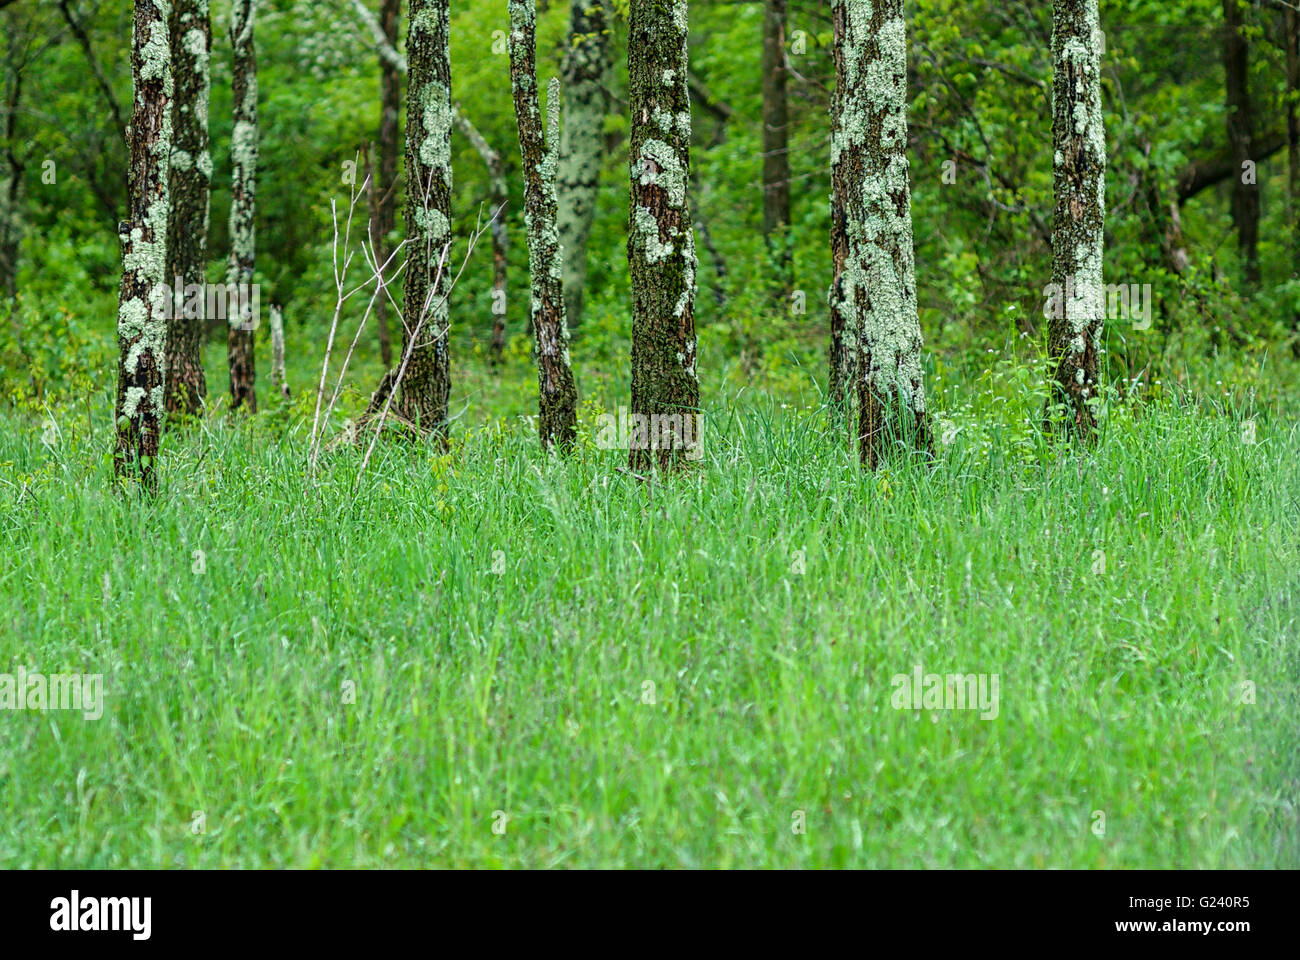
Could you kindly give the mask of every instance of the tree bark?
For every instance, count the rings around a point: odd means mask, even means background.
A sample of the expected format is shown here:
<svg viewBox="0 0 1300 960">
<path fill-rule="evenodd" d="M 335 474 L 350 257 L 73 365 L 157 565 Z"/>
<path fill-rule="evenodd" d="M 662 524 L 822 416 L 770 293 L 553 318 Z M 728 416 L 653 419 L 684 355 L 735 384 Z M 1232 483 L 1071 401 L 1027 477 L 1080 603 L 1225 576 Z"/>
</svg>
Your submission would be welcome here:
<svg viewBox="0 0 1300 960">
<path fill-rule="evenodd" d="M 233 0 L 230 35 L 233 55 L 232 82 L 234 109 L 231 148 L 232 178 L 232 200 L 229 220 L 230 248 L 226 283 L 237 285 L 242 305 L 245 301 L 244 291 L 251 289 L 255 255 L 255 202 L 259 138 L 257 112 L 258 89 L 254 41 L 255 0 Z M 232 410 L 246 405 L 250 412 L 256 412 L 254 336 L 257 318 L 245 311 L 232 309 L 228 301 L 228 357 Z"/>
<path fill-rule="evenodd" d="M 833 194 L 840 207 L 833 219 L 834 285 L 833 308 L 839 315 L 841 344 L 847 328 L 855 331 L 859 456 L 863 465 L 873 470 L 890 447 L 901 444 L 928 453 L 931 443 L 922 372 L 922 340 L 917 307 L 907 145 L 906 94 L 906 32 L 902 0 L 835 0 L 832 10 L 837 75 L 836 108 L 831 149 Z"/>
<path fill-rule="evenodd" d="M 791 222 L 789 143 L 789 121 L 784 43 L 787 17 L 787 0 L 766 0 L 763 35 L 762 87 L 763 99 L 763 230 L 783 295 L 788 295 L 792 279 L 790 275 L 792 261 L 786 232 Z"/>
<path fill-rule="evenodd" d="M 611 66 L 609 31 L 604 0 L 572 0 L 568 50 L 564 63 L 565 107 L 557 182 L 559 237 L 564 255 L 564 292 L 568 322 L 575 327 L 581 323 L 587 268 L 587 242 L 597 202 L 601 166 L 604 155 L 603 128 L 607 109 L 605 88 Z"/>
<path fill-rule="evenodd" d="M 1247 163 L 1259 161 L 1252 154 L 1252 104 L 1248 85 L 1249 57 L 1248 41 L 1242 32 L 1243 20 L 1238 0 L 1223 0 L 1225 32 L 1223 52 L 1227 117 L 1227 133 L 1234 166 L 1232 210 L 1242 265 L 1242 277 L 1246 290 L 1256 289 L 1260 280 L 1257 248 L 1260 213 L 1260 202 L 1255 176 L 1247 177 L 1244 168 Z"/>
<path fill-rule="evenodd" d="M 408 77 L 406 147 L 406 226 L 409 242 L 404 287 L 404 353 L 409 350 L 410 358 L 402 386 L 402 413 L 419 424 L 422 433 L 433 433 L 441 442 L 446 443 L 450 373 L 448 341 L 449 317 L 447 294 L 450 288 L 449 270 L 438 268 L 451 241 L 451 169 L 450 136 L 452 121 L 449 50 L 449 0 L 410 0 L 407 46 Z M 423 324 L 414 343 L 411 336 L 422 319 Z"/>
<path fill-rule="evenodd" d="M 631 128 L 630 175 L 631 185 L 628 250 L 632 295 L 631 397 L 628 417 L 646 418 L 656 436 L 645 436 L 646 443 L 629 442 L 631 470 L 677 469 L 699 454 L 699 386 L 696 370 L 696 335 L 693 322 L 697 263 L 687 195 L 689 179 L 690 106 L 687 71 L 688 12 L 686 0 L 631 0 L 628 51 Z M 676 415 L 679 430 L 654 431 L 654 422 L 672 424 Z"/>
<path fill-rule="evenodd" d="M 570 448 L 576 433 L 576 384 L 570 367 L 563 281 L 563 258 L 557 222 L 556 176 L 559 142 L 560 89 L 558 79 L 552 80 L 548 98 L 549 139 L 543 136 L 535 66 L 535 40 L 536 12 L 533 0 L 509 0 L 511 80 L 525 185 L 525 220 L 529 252 L 532 325 L 535 333 L 539 388 L 539 432 L 543 448 Z"/>
<path fill-rule="evenodd" d="M 119 225 L 123 261 L 117 327 L 119 352 L 114 465 L 116 475 L 137 477 L 145 489 L 156 489 L 155 461 L 158 454 L 164 403 L 166 314 L 170 293 L 165 277 L 168 200 L 168 158 L 171 148 L 171 102 L 173 91 L 166 3 L 155 0 L 134 0 L 132 59 L 134 97 L 130 138 L 129 219 Z"/>
<path fill-rule="evenodd" d="M 169 175 L 170 199 L 166 278 L 174 287 L 175 296 L 168 324 L 165 405 L 169 414 L 199 414 L 206 398 L 206 383 L 201 354 L 205 315 L 206 252 L 210 217 L 210 184 L 212 169 L 208 135 L 211 31 L 208 0 L 174 0 L 169 26 L 173 61 L 174 97 L 172 108 L 173 141 Z"/>
<path fill-rule="evenodd" d="M 395 227 L 396 216 L 399 143 L 399 118 L 402 78 L 397 64 L 381 55 L 381 115 L 377 144 L 377 170 L 372 186 L 371 216 L 375 233 L 374 241 L 380 263 L 386 263 L 393 250 L 389 238 Z M 383 0 L 380 15 L 380 28 L 388 45 L 395 49 L 398 41 L 401 0 Z M 379 297 L 374 306 L 382 362 L 386 368 L 392 365 L 391 338 L 388 321 L 387 298 Z"/>
<path fill-rule="evenodd" d="M 1098 0 L 1054 0 L 1053 81 L 1054 199 L 1052 282 L 1058 305 L 1049 322 L 1049 353 L 1052 359 L 1053 400 L 1066 405 L 1065 431 L 1085 441 L 1094 438 L 1097 423 L 1091 401 L 1097 393 L 1104 332 L 1103 249 L 1106 149 L 1101 102 Z"/>
</svg>

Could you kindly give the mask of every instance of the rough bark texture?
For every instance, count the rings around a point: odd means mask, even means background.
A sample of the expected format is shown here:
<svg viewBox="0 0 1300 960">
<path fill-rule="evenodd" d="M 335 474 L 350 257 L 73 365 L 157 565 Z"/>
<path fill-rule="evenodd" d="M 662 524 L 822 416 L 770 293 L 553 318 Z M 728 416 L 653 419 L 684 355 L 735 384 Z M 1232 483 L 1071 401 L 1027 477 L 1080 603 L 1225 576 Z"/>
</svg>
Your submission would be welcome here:
<svg viewBox="0 0 1300 960">
<path fill-rule="evenodd" d="M 174 138 L 170 159 L 169 184 L 170 194 L 166 278 L 181 294 L 173 299 L 172 314 L 168 321 L 165 404 L 168 413 L 199 414 L 206 396 L 206 383 L 201 354 L 207 297 L 201 292 L 206 281 L 206 259 L 212 167 L 208 136 L 211 32 L 208 0 L 174 0 L 169 26 L 171 41 L 174 84 L 172 115 Z M 200 295 L 188 298 L 185 293 L 198 287 Z"/>
<path fill-rule="evenodd" d="M 1300 111 L 1295 98 L 1300 95 L 1300 13 L 1293 7 L 1287 7 L 1284 13 L 1284 27 L 1286 54 L 1286 83 L 1287 101 L 1286 114 L 1288 153 L 1288 193 L 1290 205 L 1291 234 L 1290 245 L 1292 264 L 1291 274 L 1293 279 L 1300 275 Z M 1293 354 L 1300 359 L 1300 315 L 1293 318 L 1293 330 L 1297 335 L 1292 342 Z"/>
<path fill-rule="evenodd" d="M 20 192 L 24 165 L 15 148 L 18 111 L 22 90 L 22 73 L 11 45 L 6 45 L 7 58 L 5 80 L 5 108 L 3 178 L 0 182 L 0 297 L 11 297 L 16 291 L 19 247 L 22 233 L 22 221 L 20 213 Z"/>
<path fill-rule="evenodd" d="M 1249 290 L 1257 287 L 1260 280 L 1257 248 L 1260 213 L 1258 185 L 1244 182 L 1243 164 L 1260 159 L 1252 155 L 1252 107 L 1248 84 L 1249 58 L 1248 42 L 1242 31 L 1243 19 L 1238 0 L 1222 0 L 1225 29 L 1223 52 L 1225 75 L 1227 133 L 1234 166 L 1232 213 L 1237 232 L 1244 284 Z"/>
<path fill-rule="evenodd" d="M 849 107 L 851 92 L 848 85 L 849 64 L 846 55 L 847 3 L 838 0 L 832 6 L 833 46 L 835 85 L 831 106 L 832 150 L 831 178 L 832 184 L 830 237 L 832 258 L 832 282 L 829 295 L 830 333 L 828 364 L 828 398 L 833 428 L 846 419 L 851 420 L 856 398 L 857 342 L 857 325 L 851 304 L 846 300 L 845 271 L 849 250 L 846 210 L 851 169 L 847 159 L 833 147 L 844 138 L 843 128 Z"/>
<path fill-rule="evenodd" d="M 785 232 L 789 227 L 791 219 L 790 197 L 789 124 L 787 89 L 787 74 L 784 49 L 787 14 L 787 0 L 766 0 L 763 33 L 763 228 L 778 276 L 778 283 L 783 292 L 791 287 L 791 257 Z"/>
<path fill-rule="evenodd" d="M 123 260 L 117 328 L 119 351 L 114 467 L 117 476 L 135 476 L 149 490 L 156 486 L 155 462 L 158 452 L 164 404 L 166 313 L 171 293 L 165 278 L 169 157 L 171 149 L 171 99 L 173 94 L 167 17 L 171 6 L 164 0 L 135 0 L 131 59 L 134 91 L 130 143 L 130 166 L 128 174 L 129 218 L 118 226 Z"/>
<path fill-rule="evenodd" d="M 922 370 L 922 340 L 917 311 L 907 145 L 906 98 L 906 35 L 902 0 L 836 0 L 833 6 L 837 84 L 831 154 L 836 212 L 832 236 L 835 264 L 832 308 L 838 315 L 840 346 L 847 350 L 849 329 L 855 334 L 859 453 L 862 463 L 873 470 L 889 447 L 900 443 L 927 452 L 931 445 Z"/>
<path fill-rule="evenodd" d="M 1066 404 L 1066 431 L 1081 439 L 1090 440 L 1096 432 L 1095 414 L 1088 401 L 1097 394 L 1104 331 L 1103 256 L 1106 148 L 1102 113 L 1098 38 L 1100 34 L 1097 0 L 1055 0 L 1053 42 L 1054 72 L 1053 87 L 1054 199 L 1052 283 L 1062 296 L 1061 316 L 1050 318 L 1049 349 L 1052 359 L 1054 400 Z"/>
<path fill-rule="evenodd" d="M 631 182 L 628 252 L 633 301 L 630 416 L 679 416 L 691 419 L 693 437 L 698 438 L 699 385 L 696 372 L 696 337 L 693 320 L 697 262 L 687 196 L 689 178 L 690 108 L 687 72 L 687 3 L 683 0 L 631 0 L 628 51 L 631 128 L 630 178 Z M 684 466 L 688 457 L 684 445 L 664 441 L 658 449 L 631 449 L 630 468 L 645 470 L 656 464 L 664 469 Z"/>
<path fill-rule="evenodd" d="M 408 75 L 406 149 L 406 226 L 409 241 L 406 273 L 404 277 L 404 351 L 410 349 L 409 364 L 401 386 L 403 415 L 445 442 L 450 382 L 448 341 L 449 313 L 446 294 L 450 286 L 450 270 L 438 268 L 451 237 L 450 195 L 452 180 L 450 141 L 452 110 L 450 98 L 449 0 L 410 0 L 407 48 Z M 410 339 L 420 321 L 424 321 L 414 343 Z"/>
<path fill-rule="evenodd" d="M 564 292 L 568 320 L 575 327 L 581 322 L 587 269 L 587 242 L 596 207 L 601 166 L 604 154 L 603 127 L 607 108 L 605 88 L 611 66 L 610 38 L 604 0 L 572 0 L 568 49 L 563 68 L 565 96 L 564 127 L 561 135 L 557 190 L 559 203 L 559 237 L 564 253 Z"/>
<path fill-rule="evenodd" d="M 255 203 L 258 154 L 257 81 L 254 41 L 255 0 L 233 0 L 230 36 L 233 56 L 232 81 L 234 110 L 231 146 L 232 178 L 232 200 L 229 220 L 230 248 L 227 277 L 228 284 L 239 284 L 242 291 L 252 284 L 255 252 Z M 242 315 L 238 310 L 228 309 L 228 357 L 232 410 L 246 405 L 250 412 L 256 412 L 254 345 L 255 318 Z"/>
<path fill-rule="evenodd" d="M 285 345 L 282 312 L 279 306 L 272 304 L 269 311 L 269 323 L 272 352 L 271 375 L 271 392 L 273 397 L 280 397 L 287 401 L 291 396 L 285 369 Z"/>
<path fill-rule="evenodd" d="M 525 186 L 525 222 L 529 252 L 532 325 L 535 333 L 539 391 L 539 433 L 543 447 L 570 447 L 576 432 L 576 385 L 570 365 L 563 284 L 563 258 L 557 224 L 556 171 L 559 140 L 560 89 L 558 79 L 551 82 L 548 99 L 549 139 L 544 139 L 535 67 L 535 37 L 536 13 L 533 0 L 510 0 L 510 53 L 512 86 Z"/>
<path fill-rule="evenodd" d="M 395 227 L 397 196 L 398 159 L 400 146 L 399 117 L 402 79 L 398 64 L 381 54 L 381 117 L 377 141 L 377 167 L 372 185 L 371 219 L 379 263 L 386 263 L 393 249 L 389 239 Z M 383 0 L 380 15 L 380 28 L 388 45 L 395 49 L 398 41 L 401 0 Z M 375 305 L 375 315 L 382 361 L 386 368 L 393 363 L 386 297 L 379 297 Z"/>
</svg>

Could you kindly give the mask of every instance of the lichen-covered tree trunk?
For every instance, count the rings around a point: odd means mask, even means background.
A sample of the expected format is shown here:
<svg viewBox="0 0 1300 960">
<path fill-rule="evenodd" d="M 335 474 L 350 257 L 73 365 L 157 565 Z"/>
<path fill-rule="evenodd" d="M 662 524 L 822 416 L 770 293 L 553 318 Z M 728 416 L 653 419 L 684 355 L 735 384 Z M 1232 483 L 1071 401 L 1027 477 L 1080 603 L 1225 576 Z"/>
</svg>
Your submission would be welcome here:
<svg viewBox="0 0 1300 960">
<path fill-rule="evenodd" d="M 577 392 L 570 365 L 563 285 L 563 259 L 557 224 L 556 171 L 559 140 L 559 80 L 552 80 L 548 98 L 549 139 L 544 139 L 535 66 L 535 37 L 536 15 L 534 0 L 510 0 L 510 59 L 512 87 L 525 187 L 525 221 L 529 254 L 532 325 L 535 333 L 539 391 L 539 433 L 543 447 L 569 448 L 575 436 Z"/>
<path fill-rule="evenodd" d="M 169 24 L 174 80 L 174 99 L 172 109 L 173 139 L 169 176 L 170 204 L 168 230 L 166 278 L 181 295 L 175 296 L 168 324 L 165 403 L 168 413 L 199 414 L 206 396 L 206 382 L 201 356 L 206 300 L 202 292 L 206 279 L 206 259 L 212 165 L 208 134 L 211 30 L 208 0 L 174 0 Z"/>
<path fill-rule="evenodd" d="M 1088 441 L 1095 435 L 1096 420 L 1091 400 L 1097 396 L 1104 331 L 1103 246 L 1106 145 L 1101 102 L 1098 0 L 1054 0 L 1053 159 L 1054 199 L 1052 285 L 1058 304 L 1049 321 L 1049 354 L 1052 359 L 1053 402 L 1065 404 L 1065 432 Z"/>
<path fill-rule="evenodd" d="M 686 0 L 631 0 L 628 51 L 631 124 L 630 169 L 631 187 L 628 250 L 632 295 L 631 397 L 628 417 L 681 418 L 682 429 L 675 435 L 667 431 L 645 444 L 631 443 L 629 461 L 631 469 L 681 468 L 693 454 L 684 438 L 699 439 L 699 392 L 694 321 L 697 261 L 688 201 L 691 120 L 687 70 L 688 13 Z"/>
<path fill-rule="evenodd" d="M 832 259 L 832 282 L 829 294 L 830 339 L 828 357 L 828 396 L 832 429 L 851 421 L 856 398 L 857 342 L 857 324 L 852 302 L 846 298 L 845 269 L 849 253 L 848 221 L 846 216 L 851 156 L 842 154 L 836 146 L 843 138 L 851 92 L 848 85 L 849 64 L 846 47 L 847 0 L 837 0 L 832 6 L 833 54 L 835 81 L 831 109 L 832 152 L 831 175 L 832 186 L 830 235 Z"/>
<path fill-rule="evenodd" d="M 1223 0 L 1224 34 L 1223 56 L 1225 77 L 1227 135 L 1234 162 L 1232 205 L 1233 220 L 1237 230 L 1243 281 L 1248 290 L 1258 287 L 1260 280 L 1258 257 L 1258 238 L 1260 214 L 1260 200 L 1255 176 L 1246 176 L 1245 166 L 1257 160 L 1252 151 L 1252 103 L 1249 88 L 1249 52 L 1239 0 Z"/>
<path fill-rule="evenodd" d="M 392 252 L 389 236 L 395 228 L 399 146 L 400 142 L 399 119 L 402 77 L 398 65 L 389 58 L 381 55 L 381 115 L 377 143 L 377 169 L 371 186 L 373 231 L 379 262 L 385 264 Z M 392 365 L 391 338 L 388 321 L 387 298 L 382 296 L 376 300 L 374 309 L 382 362 L 386 368 Z M 398 40 L 401 0 L 383 0 L 380 13 L 380 27 L 387 44 L 395 50 Z"/>
<path fill-rule="evenodd" d="M 164 0 L 134 0 L 132 59 L 134 96 L 130 142 L 130 165 L 128 173 L 129 217 L 119 225 L 123 264 L 117 326 L 119 353 L 114 466 L 117 476 L 136 476 L 147 489 L 156 487 L 155 461 L 158 453 L 164 404 L 166 317 L 171 292 L 166 281 L 166 237 L 169 205 L 168 170 L 172 136 L 171 105 L 173 90 L 167 17 L 170 5 Z"/>
<path fill-rule="evenodd" d="M 832 11 L 837 77 L 831 154 L 834 210 L 832 240 L 835 268 L 832 297 L 840 349 L 846 351 L 855 343 L 859 457 L 863 465 L 873 470 L 890 446 L 901 445 L 928 453 L 931 443 L 922 372 L 922 339 L 917 310 L 907 142 L 906 99 L 906 32 L 902 0 L 835 0 Z M 841 376 L 847 360 L 840 356 Z"/>
<path fill-rule="evenodd" d="M 605 0 L 573 0 L 567 50 L 564 66 L 565 107 L 558 173 L 559 235 L 564 254 L 564 291 L 568 321 L 575 326 L 581 323 L 587 270 L 587 242 L 596 207 L 601 166 L 604 153 L 603 131 L 607 105 L 606 83 L 612 66 Z"/>
<path fill-rule="evenodd" d="M 788 239 L 785 235 L 791 220 L 790 193 L 789 121 L 784 43 L 787 17 L 787 0 L 766 0 L 763 33 L 762 85 L 763 101 L 763 230 L 777 275 L 774 279 L 783 294 L 787 293 L 791 285 L 791 260 Z"/>
<path fill-rule="evenodd" d="M 410 357 L 402 385 L 402 413 L 419 424 L 422 433 L 432 432 L 445 443 L 450 383 L 448 339 L 449 313 L 446 295 L 451 285 L 449 264 L 438 270 L 451 239 L 451 213 L 450 194 L 452 182 L 450 135 L 452 123 L 449 48 L 449 0 L 410 0 L 407 45 L 406 228 L 409 241 L 404 287 L 404 354 L 409 350 Z"/>
<path fill-rule="evenodd" d="M 242 292 L 252 285 L 255 254 L 255 203 L 259 137 L 257 113 L 258 92 L 254 40 L 255 0 L 233 0 L 230 35 L 233 54 L 232 83 L 234 110 L 231 140 L 232 198 L 229 222 L 230 244 L 227 283 L 237 285 Z M 254 345 L 256 318 L 228 305 L 228 358 L 232 410 L 246 405 L 250 412 L 256 412 Z M 240 302 L 246 302 L 241 293 Z"/>
</svg>

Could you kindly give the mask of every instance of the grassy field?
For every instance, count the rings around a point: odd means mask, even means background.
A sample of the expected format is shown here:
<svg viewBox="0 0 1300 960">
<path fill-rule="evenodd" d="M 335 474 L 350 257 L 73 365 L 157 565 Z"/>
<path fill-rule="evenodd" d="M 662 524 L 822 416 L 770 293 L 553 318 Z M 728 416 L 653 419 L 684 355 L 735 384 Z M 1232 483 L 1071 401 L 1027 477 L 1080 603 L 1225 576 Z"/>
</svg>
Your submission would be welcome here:
<svg viewBox="0 0 1300 960">
<path fill-rule="evenodd" d="M 387 442 L 358 484 L 359 452 L 345 446 L 325 456 L 315 481 L 305 473 L 306 404 L 241 423 L 219 415 L 168 435 L 156 501 L 112 493 L 106 430 L 89 440 L 78 408 L 49 427 L 12 413 L 0 427 L 0 669 L 104 674 L 104 716 L 34 710 L 0 712 L 0 864 L 9 867 L 445 865 L 449 866 L 1300 867 L 1298 697 L 1300 690 L 1300 435 L 1292 424 L 1169 399 L 1114 411 L 1099 447 L 1086 454 L 994 430 L 978 442 L 959 428 L 932 465 L 903 463 L 864 477 L 849 453 L 828 442 L 817 406 L 740 398 L 709 410 L 704 461 L 690 475 L 647 487 L 618 470 L 626 454 L 594 448 L 587 416 L 582 450 L 567 461 L 543 458 L 525 424 L 503 420 L 461 427 L 452 454 Z M 923 671 L 999 676 L 997 718 L 966 710 L 895 710 L 891 677 Z"/>
</svg>

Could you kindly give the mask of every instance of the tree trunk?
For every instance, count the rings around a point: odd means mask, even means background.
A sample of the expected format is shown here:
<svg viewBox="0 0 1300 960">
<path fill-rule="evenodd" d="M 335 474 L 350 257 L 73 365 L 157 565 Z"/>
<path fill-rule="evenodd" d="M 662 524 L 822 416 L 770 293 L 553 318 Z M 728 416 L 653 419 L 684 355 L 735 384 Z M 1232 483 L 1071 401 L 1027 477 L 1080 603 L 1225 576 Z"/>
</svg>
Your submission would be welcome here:
<svg viewBox="0 0 1300 960">
<path fill-rule="evenodd" d="M 563 259 L 557 224 L 556 173 L 559 142 L 560 89 L 558 79 L 552 79 L 548 99 L 549 138 L 543 138 L 535 65 L 535 37 L 536 13 L 533 0 L 509 0 L 511 80 L 525 185 L 525 220 L 529 253 L 532 325 L 535 332 L 539 389 L 539 432 L 543 448 L 570 448 L 576 432 L 576 384 L 570 367 L 563 283 Z"/>
<path fill-rule="evenodd" d="M 232 410 L 246 405 L 250 412 L 256 412 L 254 338 L 258 318 L 245 309 L 234 309 L 229 302 L 231 284 L 238 286 L 241 307 L 251 299 L 245 292 L 251 288 L 255 253 L 255 197 L 259 141 L 257 111 L 258 92 L 254 40 L 255 0 L 233 0 L 230 34 L 233 54 L 232 85 L 234 108 L 231 148 L 232 178 L 232 198 L 229 222 L 230 244 L 227 279 L 228 355 Z"/>
<path fill-rule="evenodd" d="M 21 99 L 23 76 L 10 47 L 6 50 L 10 55 L 5 77 L 6 91 L 5 102 L 4 151 L 5 179 L 0 182 L 0 297 L 10 298 L 15 294 L 17 285 L 18 256 L 22 232 L 22 221 L 19 202 L 24 166 L 15 149 L 18 108 Z"/>
<path fill-rule="evenodd" d="M 835 0 L 832 10 L 837 79 L 832 145 L 832 175 L 840 208 L 833 237 L 836 265 L 834 307 L 839 313 L 841 344 L 847 328 L 855 331 L 859 453 L 862 465 L 874 470 L 889 447 L 900 443 L 928 453 L 931 445 L 922 370 L 922 340 L 917 311 L 907 145 L 906 96 L 906 34 L 902 0 Z"/>
<path fill-rule="evenodd" d="M 782 295 L 787 295 L 791 286 L 791 259 L 787 232 L 791 221 L 790 196 L 789 123 L 784 43 L 787 17 L 787 0 L 766 0 L 763 35 L 762 89 L 763 99 L 763 231 L 779 277 Z"/>
<path fill-rule="evenodd" d="M 1234 163 L 1232 210 L 1234 224 L 1237 230 L 1244 286 L 1247 291 L 1257 288 L 1260 280 L 1257 248 L 1260 213 L 1260 203 L 1255 174 L 1247 175 L 1246 164 L 1259 161 L 1252 153 L 1252 106 L 1248 83 L 1249 59 L 1248 41 L 1242 32 L 1243 20 L 1238 0 L 1223 0 L 1225 32 L 1223 52 L 1227 114 L 1227 135 Z"/>
<path fill-rule="evenodd" d="M 1292 265 L 1291 274 L 1293 280 L 1300 276 L 1300 108 L 1295 100 L 1300 96 L 1300 14 L 1295 7 L 1287 7 L 1284 12 L 1284 26 L 1286 54 L 1286 83 L 1287 103 L 1286 110 L 1288 153 L 1288 190 L 1291 228 L 1290 245 Z M 1300 359 L 1300 315 L 1292 318 L 1293 330 L 1297 336 L 1293 339 L 1292 346 L 1293 354 Z"/>
<path fill-rule="evenodd" d="M 687 74 L 687 3 L 683 0 L 631 0 L 628 49 L 631 126 L 630 176 L 631 184 L 628 253 L 632 291 L 631 418 L 643 418 L 651 433 L 629 438 L 631 468 L 648 470 L 656 464 L 664 470 L 680 467 L 699 454 L 699 384 L 697 379 L 694 310 L 696 256 L 687 196 L 689 177 L 690 109 Z"/>
<path fill-rule="evenodd" d="M 395 227 L 397 195 L 399 140 L 399 115 L 402 78 L 397 64 L 381 54 L 381 115 L 377 145 L 377 172 L 372 184 L 371 216 L 378 259 L 381 264 L 387 261 L 392 252 L 389 238 Z M 381 296 L 375 302 L 375 314 L 382 362 L 386 368 L 392 365 L 391 337 L 388 323 L 387 298 Z M 389 46 L 395 49 L 398 41 L 401 0 L 383 0 L 380 15 L 380 28 Z"/>
<path fill-rule="evenodd" d="M 168 158 L 171 148 L 171 101 L 173 93 L 168 25 L 164 15 L 165 5 L 152 0 L 134 0 L 132 63 L 134 98 L 130 136 L 129 219 L 118 225 L 123 261 L 118 314 L 118 383 L 115 417 L 117 435 L 114 465 L 117 476 L 136 476 L 147 490 L 156 488 L 155 460 L 158 454 L 164 403 L 166 315 L 170 293 L 166 280 L 166 238 L 168 211 Z"/>
<path fill-rule="evenodd" d="M 201 355 L 206 303 L 206 259 L 212 165 L 208 131 L 211 29 L 208 0 L 175 0 L 171 11 L 170 28 L 174 83 L 172 122 L 174 139 L 170 159 L 170 203 L 168 229 L 166 280 L 175 285 L 172 312 L 168 322 L 165 404 L 168 413 L 198 415 L 206 398 L 206 380 Z"/>
<path fill-rule="evenodd" d="M 612 66 L 605 0 L 573 0 L 567 53 L 564 64 L 565 98 L 564 126 L 561 134 L 557 189 L 559 205 L 559 238 L 564 254 L 563 284 L 568 322 L 576 327 L 581 322 L 587 269 L 587 240 L 595 213 L 602 160 L 605 154 L 603 138 L 604 119 L 607 111 L 605 86 Z"/>
<path fill-rule="evenodd" d="M 406 150 L 406 227 L 409 240 L 404 287 L 404 350 L 411 354 L 402 386 L 404 416 L 418 423 L 422 433 L 434 433 L 442 442 L 446 441 L 450 371 L 448 343 L 450 270 L 438 266 L 446 259 L 451 238 L 451 169 L 450 136 L 452 122 L 449 51 L 449 0 L 410 0 L 407 48 L 408 74 Z M 418 336 L 411 338 L 419 324 Z"/>
<path fill-rule="evenodd" d="M 1058 309 L 1050 311 L 1049 338 L 1054 399 L 1066 406 L 1065 432 L 1087 441 L 1095 436 L 1096 420 L 1090 401 L 1097 393 L 1104 331 L 1103 251 L 1106 149 L 1101 102 L 1098 0 L 1054 0 L 1053 75 L 1054 198 L 1052 288 Z"/>
</svg>

